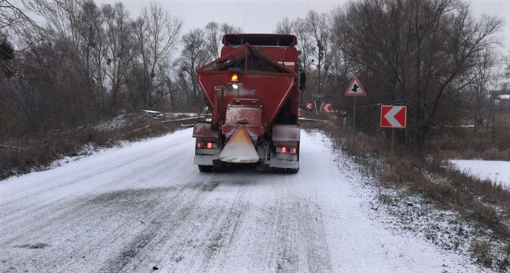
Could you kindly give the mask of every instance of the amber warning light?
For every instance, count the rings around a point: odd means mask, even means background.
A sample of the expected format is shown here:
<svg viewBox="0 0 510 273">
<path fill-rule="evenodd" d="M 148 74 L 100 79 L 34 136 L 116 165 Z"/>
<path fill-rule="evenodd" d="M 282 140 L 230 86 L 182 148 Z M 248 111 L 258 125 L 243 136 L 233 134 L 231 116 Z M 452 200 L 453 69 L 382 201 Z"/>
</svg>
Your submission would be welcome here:
<svg viewBox="0 0 510 273">
<path fill-rule="evenodd" d="M 238 75 L 236 74 L 232 74 L 231 81 L 232 82 L 238 82 Z"/>
</svg>

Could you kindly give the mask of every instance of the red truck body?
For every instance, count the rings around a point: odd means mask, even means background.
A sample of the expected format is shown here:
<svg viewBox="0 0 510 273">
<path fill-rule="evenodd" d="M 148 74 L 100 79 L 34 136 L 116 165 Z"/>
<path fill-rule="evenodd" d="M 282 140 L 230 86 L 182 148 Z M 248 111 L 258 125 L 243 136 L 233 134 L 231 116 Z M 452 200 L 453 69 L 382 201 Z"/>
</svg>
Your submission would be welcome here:
<svg viewBox="0 0 510 273">
<path fill-rule="evenodd" d="M 205 101 L 212 113 L 211 122 L 199 122 L 195 124 L 193 134 L 196 139 L 195 162 L 201 171 L 210 171 L 240 164 L 251 164 L 263 169 L 271 168 L 274 170 L 296 172 L 299 168 L 299 145 L 298 102 L 299 89 L 298 56 L 296 46 L 296 37 L 292 35 L 266 34 L 230 34 L 224 36 L 221 57 L 198 69 L 198 81 L 203 93 Z"/>
</svg>

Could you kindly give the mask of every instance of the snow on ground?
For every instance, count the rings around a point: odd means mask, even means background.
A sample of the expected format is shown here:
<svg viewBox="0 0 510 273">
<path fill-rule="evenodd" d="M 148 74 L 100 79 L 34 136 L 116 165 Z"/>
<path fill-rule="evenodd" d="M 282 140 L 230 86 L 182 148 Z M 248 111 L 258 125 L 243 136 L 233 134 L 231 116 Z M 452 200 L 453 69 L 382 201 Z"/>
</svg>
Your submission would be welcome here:
<svg viewBox="0 0 510 273">
<path fill-rule="evenodd" d="M 413 233 L 392 228 L 391 218 L 381 210 L 374 210 L 373 206 L 377 193 L 372 181 L 361 173 L 358 166 L 342 154 L 334 154 L 326 137 L 319 133 L 302 132 L 300 173 L 294 175 L 240 171 L 206 174 L 200 173 L 192 163 L 194 142 L 189 129 L 162 137 L 99 153 L 61 166 L 57 168 L 0 181 L 0 272 L 315 272 L 491 272 L 472 265 L 469 258 L 440 249 Z"/>
<path fill-rule="evenodd" d="M 451 163 L 458 169 L 468 174 L 476 177 L 482 179 L 488 179 L 496 184 L 500 184 L 506 187 L 510 188 L 510 162 L 506 161 L 495 161 L 473 160 L 450 160 Z"/>
<path fill-rule="evenodd" d="M 126 119 L 128 117 L 125 115 L 121 115 L 109 120 L 107 120 L 93 127 L 95 129 L 99 131 L 112 131 L 120 129 L 126 126 L 128 123 Z"/>
<path fill-rule="evenodd" d="M 184 113 L 166 113 L 167 116 L 168 114 L 168 116 L 173 118 L 174 117 L 184 117 L 182 116 L 189 117 L 196 117 L 197 115 L 197 113 L 186 113 L 182 112 Z"/>
</svg>

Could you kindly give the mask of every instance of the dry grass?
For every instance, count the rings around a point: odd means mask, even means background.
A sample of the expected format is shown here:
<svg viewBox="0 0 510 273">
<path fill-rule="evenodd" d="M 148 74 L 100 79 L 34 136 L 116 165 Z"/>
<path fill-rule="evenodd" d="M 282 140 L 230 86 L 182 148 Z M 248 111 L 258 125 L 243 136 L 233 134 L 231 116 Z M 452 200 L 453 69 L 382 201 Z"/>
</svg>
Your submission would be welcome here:
<svg viewBox="0 0 510 273">
<path fill-rule="evenodd" d="M 499 185 L 495 185 L 489 181 L 480 180 L 469 176 L 457 170 L 448 164 L 448 159 L 457 158 L 482 158 L 496 160 L 504 160 L 508 158 L 508 150 L 503 151 L 497 148 L 487 146 L 478 152 L 473 149 L 462 148 L 464 144 L 458 141 L 444 141 L 450 145 L 444 145 L 441 150 L 436 148 L 426 159 L 417 157 L 412 153 L 396 144 L 395 151 L 396 157 L 391 162 L 389 140 L 383 136 L 370 136 L 355 134 L 356 141 L 352 141 L 353 133 L 338 120 L 333 120 L 328 123 L 306 124 L 302 127 L 322 130 L 331 138 L 333 143 L 351 156 L 366 169 L 370 170 L 371 174 L 377 177 L 382 187 L 405 189 L 409 195 L 419 195 L 428 200 L 438 208 L 459 212 L 464 219 L 483 229 L 489 229 L 493 231 L 493 238 L 505 241 L 510 239 L 510 228 L 503 223 L 510 223 L 510 192 Z M 490 244 L 480 242 L 470 249 L 478 262 L 487 266 L 492 262 L 490 253 Z M 441 177 L 446 183 L 436 181 L 431 177 Z M 383 196 L 381 200 L 385 201 L 387 198 Z"/>
<path fill-rule="evenodd" d="M 492 264 L 491 251 L 491 244 L 487 242 L 476 242 L 474 245 L 472 250 L 473 256 L 477 261 L 477 262 L 486 266 L 490 266 Z"/>
<path fill-rule="evenodd" d="M 470 149 L 468 149 L 464 151 L 460 151 L 460 152 L 462 156 L 462 158 L 467 159 L 475 159 L 477 158 L 477 154 L 474 150 Z"/>
<path fill-rule="evenodd" d="M 83 152 L 84 145 L 91 145 L 96 148 L 105 148 L 112 147 L 123 140 L 134 141 L 149 137 L 162 135 L 177 130 L 180 123 L 172 122 L 166 122 L 164 123 L 159 120 L 146 119 L 133 120 L 126 125 L 115 130 L 107 131 L 100 131 L 91 127 L 73 131 L 53 137 L 44 139 L 27 139 L 13 143 L 6 143 L 16 148 L 0 148 L 0 180 L 15 175 L 23 174 L 32 171 L 46 168 L 53 162 L 58 159 L 68 156 L 76 156 Z"/>
</svg>

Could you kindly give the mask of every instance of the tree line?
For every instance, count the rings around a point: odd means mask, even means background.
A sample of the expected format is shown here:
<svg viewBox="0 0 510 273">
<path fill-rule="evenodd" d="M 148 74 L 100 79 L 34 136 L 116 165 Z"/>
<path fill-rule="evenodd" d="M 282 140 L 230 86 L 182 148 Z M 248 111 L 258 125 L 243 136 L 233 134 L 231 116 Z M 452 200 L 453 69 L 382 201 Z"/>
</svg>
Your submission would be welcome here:
<svg viewBox="0 0 510 273">
<path fill-rule="evenodd" d="M 218 57 L 223 34 L 243 32 L 239 27 L 214 22 L 182 34 L 183 21 L 157 4 L 150 3 L 137 18 L 132 18 L 122 3 L 98 5 L 92 0 L 21 0 L 24 7 L 45 19 L 45 26 L 36 25 L 23 11 L 6 0 L 0 1 L 0 132 L 6 139 L 38 135 L 79 126 L 123 113 L 148 109 L 173 110 L 200 106 L 203 100 L 197 81 L 196 69 Z M 487 16 L 475 18 L 466 3 L 459 0 L 357 0 L 336 8 L 327 13 L 309 12 L 305 18 L 290 19 L 284 17 L 275 27 L 275 33 L 295 34 L 298 38 L 301 70 L 308 73 L 308 87 L 301 96 L 301 103 L 310 101 L 312 93 L 324 93 L 337 109 L 351 111 L 351 102 L 342 95 L 351 79 L 357 75 L 370 95 L 360 100 L 359 120 L 360 130 L 373 131 L 378 123 L 378 104 L 396 104 L 409 106 L 409 129 L 400 137 L 411 149 L 422 150 L 432 129 L 457 123 L 465 116 L 467 107 L 476 121 L 491 109 L 486 96 L 496 76 L 494 72 L 497 64 L 496 35 L 502 26 L 502 19 Z"/>
<path fill-rule="evenodd" d="M 0 81 L 1 125 L 2 136 L 19 137 L 23 135 L 43 135 L 47 132 L 72 128 L 124 113 L 146 109 L 182 109 L 198 105 L 203 101 L 196 80 L 196 69 L 217 57 L 222 34 L 242 32 L 239 28 L 210 21 L 203 29 L 194 29 L 182 35 L 182 20 L 155 3 L 151 3 L 143 9 L 137 18 L 132 18 L 122 3 L 97 5 L 93 0 L 28 0 L 23 2 L 24 7 L 45 19 L 45 26 L 38 26 L 22 11 L 5 0 L 1 0 L 3 5 L 0 17 L 0 62 L 1 72 Z"/>
<path fill-rule="evenodd" d="M 502 19 L 489 16 L 475 17 L 465 2 L 457 0 L 358 0 L 323 14 L 312 11 L 303 19 L 291 20 L 287 18 L 279 22 L 276 31 L 280 33 L 296 33 L 299 37 L 303 69 L 315 77 L 309 92 L 325 93 L 338 109 L 352 111 L 352 101 L 342 95 L 353 77 L 357 75 L 369 95 L 358 100 L 360 129 L 373 133 L 378 131 L 380 104 L 403 105 L 408 107 L 408 129 L 399 132 L 401 141 L 416 152 L 421 153 L 432 131 L 437 133 L 442 128 L 458 125 L 469 119 L 474 121 L 476 132 L 478 121 L 484 117 L 492 123 L 496 122 L 495 115 L 494 98 L 489 91 L 495 88 L 493 84 L 499 81 L 497 68 L 501 66 L 497 35 L 502 26 Z M 497 131 L 491 135 L 497 138 Z M 510 70 L 507 64 L 507 75 Z"/>
</svg>

